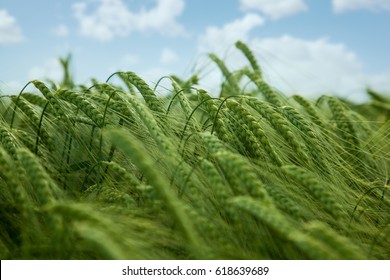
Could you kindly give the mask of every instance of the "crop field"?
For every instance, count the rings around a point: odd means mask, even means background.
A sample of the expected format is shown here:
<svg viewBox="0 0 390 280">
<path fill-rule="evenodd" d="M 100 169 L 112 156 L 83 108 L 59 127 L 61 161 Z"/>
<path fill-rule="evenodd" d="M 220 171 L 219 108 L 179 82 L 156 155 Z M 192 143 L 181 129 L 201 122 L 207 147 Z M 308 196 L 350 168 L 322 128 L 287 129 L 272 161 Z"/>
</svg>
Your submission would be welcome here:
<svg viewBox="0 0 390 280">
<path fill-rule="evenodd" d="M 225 76 L 220 92 L 206 92 L 197 86 L 197 75 L 185 80 L 172 75 L 161 79 L 170 84 L 169 94 L 158 94 L 160 80 L 153 88 L 134 72 L 116 72 L 105 81 L 92 80 L 92 87 L 74 84 L 66 59 L 61 59 L 65 75 L 61 83 L 33 80 L 18 94 L 0 95 L 0 259 L 299 259 L 390 259 L 390 98 L 372 89 L 367 89 L 368 102 L 357 104 L 329 95 L 310 100 L 300 95 L 286 96 L 264 81 L 261 68 L 245 44 L 237 41 L 235 51 L 244 53 L 248 62 L 246 68 L 231 72 L 217 55 L 210 54 L 209 58 Z"/>
</svg>

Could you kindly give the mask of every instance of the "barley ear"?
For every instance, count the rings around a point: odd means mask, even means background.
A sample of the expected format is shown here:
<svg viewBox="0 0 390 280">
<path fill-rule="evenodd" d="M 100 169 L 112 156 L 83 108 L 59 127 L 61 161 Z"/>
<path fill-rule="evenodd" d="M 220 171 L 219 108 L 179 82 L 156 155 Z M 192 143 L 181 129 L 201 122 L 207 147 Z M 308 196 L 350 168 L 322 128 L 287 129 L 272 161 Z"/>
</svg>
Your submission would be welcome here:
<svg viewBox="0 0 390 280">
<path fill-rule="evenodd" d="M 253 70 L 257 76 L 261 79 L 262 79 L 262 72 L 260 67 L 253 53 L 246 44 L 241 41 L 237 41 L 235 44 L 235 45 L 238 49 L 242 51 L 242 52 L 246 57 L 250 63 Z"/>
<path fill-rule="evenodd" d="M 156 96 L 153 91 L 147 84 L 146 82 L 133 72 L 118 72 L 119 76 L 124 80 L 134 85 L 139 91 L 142 95 L 145 100 L 146 103 L 151 110 L 158 113 L 164 114 L 165 112 L 160 101 Z"/>
</svg>

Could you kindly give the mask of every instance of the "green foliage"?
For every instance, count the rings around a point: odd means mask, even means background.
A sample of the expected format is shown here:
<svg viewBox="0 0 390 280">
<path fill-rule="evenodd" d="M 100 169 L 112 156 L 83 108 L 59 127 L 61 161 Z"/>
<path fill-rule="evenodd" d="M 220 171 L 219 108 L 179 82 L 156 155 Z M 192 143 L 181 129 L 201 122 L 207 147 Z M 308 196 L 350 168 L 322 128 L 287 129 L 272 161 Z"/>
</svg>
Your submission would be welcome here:
<svg viewBox="0 0 390 280">
<path fill-rule="evenodd" d="M 389 223 L 390 217 L 389 180 L 390 160 L 389 117 L 390 99 L 371 89 L 366 90 L 371 100 L 363 104 L 352 104 L 336 97 L 325 96 L 314 102 L 299 95 L 285 97 L 263 80 L 262 72 L 251 50 L 241 41 L 235 45 L 248 59 L 250 66 L 233 73 L 214 53 L 209 56 L 225 77 L 220 93 L 209 93 L 195 87 L 199 81 L 197 75 L 186 79 L 170 76 L 172 88 L 165 96 L 158 94 L 140 77 L 132 72 L 116 72 L 104 83 L 93 80 L 93 87 L 75 84 L 70 73 L 70 56 L 60 60 L 64 70 L 64 80 L 59 83 L 33 80 L 16 96 L 1 96 L 0 143 L 0 255 L 2 259 L 390 259 Z M 245 74 L 257 88 L 249 91 L 239 83 Z M 39 94 L 28 93 L 29 88 L 38 90 Z M 113 83 L 115 75 L 123 86 Z"/>
</svg>

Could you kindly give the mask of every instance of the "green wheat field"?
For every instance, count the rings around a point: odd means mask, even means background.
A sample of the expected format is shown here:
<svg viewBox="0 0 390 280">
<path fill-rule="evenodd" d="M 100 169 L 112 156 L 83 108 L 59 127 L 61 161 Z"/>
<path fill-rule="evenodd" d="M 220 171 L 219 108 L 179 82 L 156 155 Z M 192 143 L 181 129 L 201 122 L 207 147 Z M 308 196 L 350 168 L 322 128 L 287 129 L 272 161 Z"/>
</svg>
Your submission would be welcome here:
<svg viewBox="0 0 390 280">
<path fill-rule="evenodd" d="M 135 72 L 116 72 L 106 81 L 92 80 L 92 87 L 74 84 L 69 68 L 69 59 L 60 59 L 64 69 L 64 79 L 59 85 L 52 81 L 31 80 L 19 94 L 3 93 L 0 100 L 0 259 L 283 259 L 390 259 L 390 201 L 389 197 L 390 153 L 390 98 L 372 89 L 367 89 L 368 102 L 358 105 L 328 94 L 312 101 L 300 95 L 286 96 L 264 81 L 262 71 L 253 54 L 243 42 L 237 42 L 235 51 L 244 53 L 248 65 L 238 71 L 230 71 L 222 60 L 212 53 L 209 58 L 225 76 L 220 92 L 207 92 L 197 87 L 198 79 L 196 74 L 186 81 L 173 75 L 162 78 L 153 89 Z M 156 89 L 162 80 L 170 82 L 169 94 L 161 95 Z"/>
</svg>

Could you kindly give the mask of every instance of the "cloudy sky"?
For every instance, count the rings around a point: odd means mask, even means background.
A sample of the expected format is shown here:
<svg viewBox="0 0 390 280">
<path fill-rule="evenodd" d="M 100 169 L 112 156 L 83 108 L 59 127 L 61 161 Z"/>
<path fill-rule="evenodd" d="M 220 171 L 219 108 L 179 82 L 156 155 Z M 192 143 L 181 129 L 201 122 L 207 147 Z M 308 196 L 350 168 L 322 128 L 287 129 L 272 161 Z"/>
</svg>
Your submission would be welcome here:
<svg viewBox="0 0 390 280">
<path fill-rule="evenodd" d="M 223 59 L 232 71 L 247 64 L 241 53 L 234 48 L 234 42 L 239 39 L 245 41 L 254 52 L 264 71 L 265 79 L 275 87 L 287 93 L 298 93 L 310 95 L 335 93 L 353 100 L 361 100 L 365 87 L 369 86 L 390 95 L 390 0 L 169 0 L 70 0 L 66 1 L 54 0 L 23 1 L 19 0 L 0 0 L 0 89 L 4 94 L 19 90 L 28 80 L 48 78 L 60 81 L 62 74 L 57 58 L 73 53 L 72 68 L 77 83 L 88 83 L 91 77 L 103 81 L 112 73 L 119 70 L 135 71 L 152 85 L 162 76 L 174 73 L 184 78 L 197 73 L 201 79 L 200 86 L 213 92 L 221 79 L 219 72 L 213 63 L 208 59 L 207 54 L 213 52 Z"/>
</svg>

